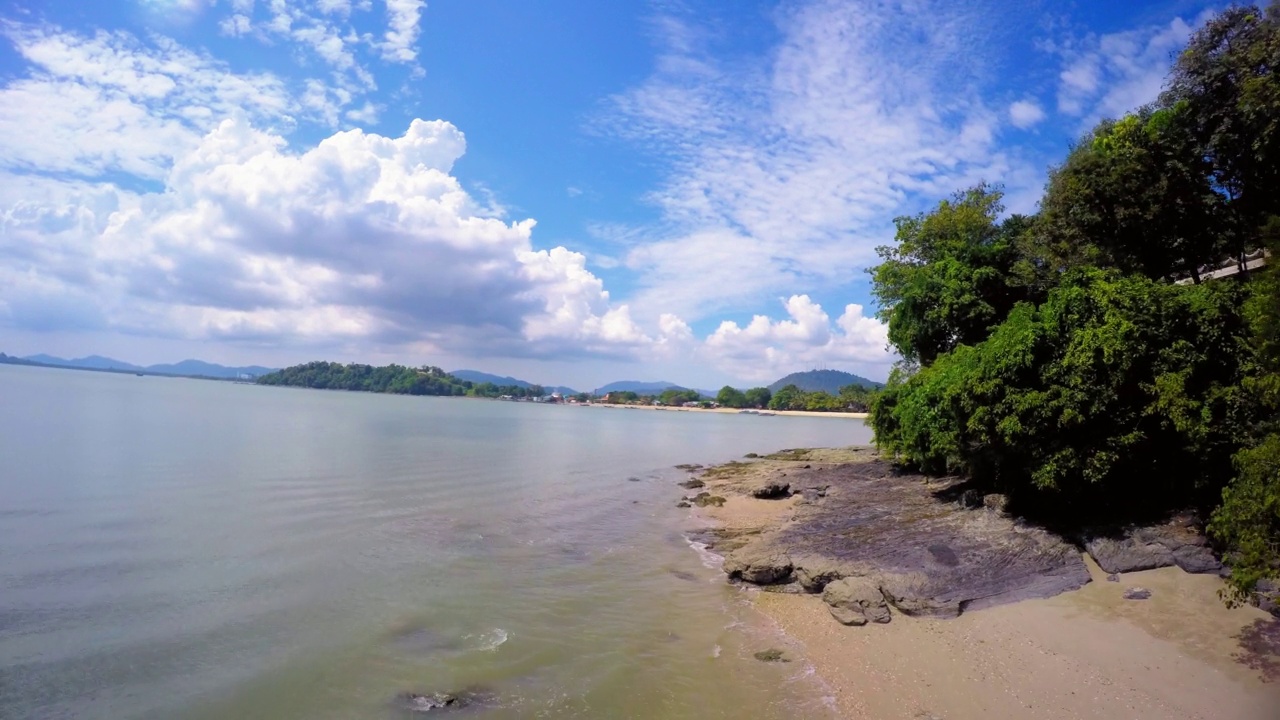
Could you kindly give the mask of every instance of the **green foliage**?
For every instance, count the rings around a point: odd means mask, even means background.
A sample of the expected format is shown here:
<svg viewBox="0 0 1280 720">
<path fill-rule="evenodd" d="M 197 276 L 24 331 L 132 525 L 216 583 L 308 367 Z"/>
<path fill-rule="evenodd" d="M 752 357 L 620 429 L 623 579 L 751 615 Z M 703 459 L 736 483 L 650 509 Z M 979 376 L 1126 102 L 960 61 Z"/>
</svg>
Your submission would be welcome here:
<svg viewBox="0 0 1280 720">
<path fill-rule="evenodd" d="M 289 367 L 258 377 L 257 384 L 416 395 L 464 395 L 471 387 L 471 383 L 459 380 L 437 367 L 412 368 L 398 365 L 375 367 L 368 365 L 325 362 L 313 362 Z"/>
<path fill-rule="evenodd" d="M 1280 577 L 1280 267 L 1272 265 L 1253 279 L 1255 292 L 1244 308 L 1252 327 L 1258 364 L 1244 384 L 1245 391 L 1257 400 L 1262 416 L 1256 425 L 1252 444 L 1236 455 L 1234 461 L 1239 476 L 1223 493 L 1222 504 L 1213 514 L 1208 528 L 1212 536 L 1232 551 L 1228 559 L 1233 568 L 1228 599 L 1234 604 L 1245 600 L 1260 579 Z M 1280 251 L 1280 218 L 1273 217 L 1261 233 L 1273 252 Z"/>
<path fill-rule="evenodd" d="M 661 393 L 658 398 L 659 402 L 664 405 L 675 406 L 682 405 L 687 402 L 698 402 L 701 398 L 700 394 L 695 390 L 685 390 L 674 388 L 668 388 Z"/>
<path fill-rule="evenodd" d="M 768 405 L 769 409 L 778 410 L 802 409 L 805 392 L 797 386 L 792 384 L 783 387 L 773 394 Z"/>
<path fill-rule="evenodd" d="M 721 406 L 729 408 L 740 408 L 747 407 L 747 397 L 745 393 L 730 386 L 726 385 L 717 393 L 716 402 Z"/>
<path fill-rule="evenodd" d="M 1145 108 L 1118 121 L 1104 121 L 1068 157 L 1065 163 L 1051 172 L 1035 234 L 1036 260 L 1047 266 L 1062 269 L 1092 265 L 1115 268 L 1157 279 L 1184 276 L 1199 278 L 1198 268 L 1225 255 L 1227 239 L 1218 231 L 1226 221 L 1226 200 L 1213 188 L 1210 163 L 1197 150 L 1186 109 L 1173 108 Z"/>
<path fill-rule="evenodd" d="M 873 290 L 881 309 L 877 316 L 889 323 L 889 340 L 906 362 L 926 365 L 958 345 L 981 341 L 993 326 L 1001 322 L 1016 302 L 1034 298 L 1034 290 L 1015 276 L 1014 267 L 1019 260 L 1017 238 L 1025 229 L 1025 220 L 1016 216 L 1001 224 L 996 220 L 1003 211 L 1001 190 L 983 184 L 946 200 L 930 213 L 896 219 L 898 246 L 877 248 L 883 262 L 871 270 L 874 282 Z"/>
<path fill-rule="evenodd" d="M 898 247 L 880 250 L 883 262 L 872 271 L 890 339 L 904 360 L 871 404 L 876 441 L 886 453 L 930 472 L 964 474 L 1005 492 L 1024 510 L 1072 525 L 1098 520 L 1131 521 L 1189 505 L 1213 511 L 1208 529 L 1233 569 L 1230 600 L 1243 600 L 1260 579 L 1280 576 L 1280 273 L 1275 267 L 1280 229 L 1280 2 L 1273 0 L 1264 13 L 1251 6 L 1228 8 L 1195 33 L 1156 104 L 1094 128 L 1052 172 L 1037 217 L 999 220 L 999 193 L 984 185 L 961 194 L 929 213 L 899 221 Z M 1244 254 L 1269 242 L 1273 251 L 1270 269 L 1200 283 L 1203 266 Z"/>
<path fill-rule="evenodd" d="M 1247 364 L 1248 328 L 1240 312 L 1245 290 L 1234 284 L 1168 285 L 1137 277 L 1090 269 L 1072 275 L 1038 307 L 1022 303 L 983 343 L 959 347 L 909 378 L 895 377 L 874 404 L 872 418 L 878 444 L 890 455 L 933 472 L 966 472 L 985 479 L 1005 492 L 1042 503 L 1048 497 L 1057 510 L 1078 513 L 1089 507 L 1129 513 L 1173 507 L 1216 495 L 1229 477 L 1230 461 L 1249 417 L 1248 398 L 1240 387 Z"/>
<path fill-rule="evenodd" d="M 745 393 L 745 406 L 752 408 L 764 408 L 768 407 L 772 398 L 772 394 L 768 388 L 762 387 L 748 389 Z"/>
</svg>

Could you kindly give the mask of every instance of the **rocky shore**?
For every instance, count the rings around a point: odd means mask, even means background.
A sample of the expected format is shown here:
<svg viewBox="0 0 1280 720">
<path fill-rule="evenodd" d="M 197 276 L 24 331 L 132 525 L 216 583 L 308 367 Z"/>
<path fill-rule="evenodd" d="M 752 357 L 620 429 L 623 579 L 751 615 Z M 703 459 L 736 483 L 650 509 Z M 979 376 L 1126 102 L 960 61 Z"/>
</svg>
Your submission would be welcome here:
<svg viewBox="0 0 1280 720">
<path fill-rule="evenodd" d="M 1160 526 L 1099 529 L 1067 538 L 1009 516 L 1002 496 L 973 494 L 958 478 L 933 479 L 901 474 L 869 448 L 795 450 L 690 472 L 685 501 L 713 524 L 697 537 L 724 558 L 723 569 L 731 581 L 759 587 L 755 604 L 809 648 L 810 659 L 835 687 L 839 705 L 850 717 L 1260 717 L 1280 706 L 1280 622 L 1256 608 L 1226 609 L 1216 597 L 1222 569 L 1191 517 L 1178 517 Z M 904 689 L 886 681 L 876 690 L 843 687 L 876 674 L 872 666 L 902 663 L 917 677 L 937 679 Z M 1075 690 L 1024 674 L 1028 668 L 1094 679 L 1108 689 L 1086 702 L 1075 697 Z M 1137 647 L 1161 654 L 1164 669 L 1135 674 L 1125 667 Z M 1016 671 L 1001 659 L 1025 653 L 1028 645 L 1049 653 L 1028 655 Z M 1055 698 L 1063 706 L 1029 713 L 1034 698 Z M 894 697 L 910 698 L 915 689 L 919 714 L 907 713 Z M 1171 687 L 1189 681 L 1203 691 L 1193 697 Z M 1019 701 L 988 697 L 993 682 Z M 974 627 L 988 627 L 991 639 L 972 638 Z M 986 701 L 959 698 L 958 692 L 979 693 Z M 1124 670 L 1130 681 L 1101 680 Z M 952 675 L 974 675 L 972 688 Z M 1168 682 L 1168 693 L 1152 687 Z M 1127 646 L 1111 648 L 1122 637 Z"/>
</svg>

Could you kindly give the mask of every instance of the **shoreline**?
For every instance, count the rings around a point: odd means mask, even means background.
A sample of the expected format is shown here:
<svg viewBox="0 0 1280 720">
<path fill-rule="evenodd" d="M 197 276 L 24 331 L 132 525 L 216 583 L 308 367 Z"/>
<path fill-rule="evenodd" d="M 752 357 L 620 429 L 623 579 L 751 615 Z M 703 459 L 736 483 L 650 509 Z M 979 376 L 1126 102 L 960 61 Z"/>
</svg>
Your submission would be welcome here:
<svg viewBox="0 0 1280 720">
<path fill-rule="evenodd" d="M 982 609 L 966 610 L 951 618 L 905 616 L 895 606 L 889 623 L 847 627 L 837 622 L 821 596 L 778 586 L 744 588 L 754 609 L 783 632 L 834 695 L 838 717 L 968 720 L 999 717 L 1072 718 L 1211 718 L 1257 720 L 1273 718 L 1280 705 L 1280 620 L 1252 606 L 1227 610 L 1216 595 L 1224 583 L 1214 574 L 1190 574 L 1175 566 L 1120 574 L 1112 582 L 1087 553 L 1080 552 L 1089 577 L 1082 587 L 1040 598 L 1007 600 Z M 750 490 L 769 474 L 799 475 L 804 470 L 864 462 L 869 452 L 823 449 L 803 454 L 778 453 L 757 461 L 707 468 L 689 476 L 703 483 L 685 494 L 708 493 L 714 501 L 691 509 L 692 515 L 716 528 L 713 553 L 721 557 L 793 522 L 808 500 L 799 494 L 773 499 L 754 498 Z M 1125 600 L 1125 591 L 1138 587 L 1151 591 L 1149 600 Z"/>
<path fill-rule="evenodd" d="M 659 406 L 631 405 L 604 403 L 593 403 L 589 404 L 575 404 L 579 407 L 585 407 L 615 409 L 635 409 L 655 411 L 706 413 L 731 414 L 744 414 L 741 409 L 731 408 L 691 408 Z M 768 410 L 777 416 L 810 417 L 821 417 L 866 420 L 869 413 L 783 410 Z"/>
</svg>

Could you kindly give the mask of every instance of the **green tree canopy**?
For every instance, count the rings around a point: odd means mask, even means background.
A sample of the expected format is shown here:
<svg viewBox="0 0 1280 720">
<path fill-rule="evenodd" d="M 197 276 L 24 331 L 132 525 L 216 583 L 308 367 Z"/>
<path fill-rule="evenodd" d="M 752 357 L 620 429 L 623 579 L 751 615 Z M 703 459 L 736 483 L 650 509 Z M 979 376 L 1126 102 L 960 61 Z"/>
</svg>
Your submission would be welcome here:
<svg viewBox="0 0 1280 720">
<path fill-rule="evenodd" d="M 716 402 L 722 406 L 730 408 L 741 408 L 747 406 L 747 397 L 743 392 L 730 386 L 726 385 L 717 393 Z"/>
<path fill-rule="evenodd" d="M 772 398 L 772 395 L 768 388 L 762 387 L 748 389 L 745 393 L 745 406 L 753 408 L 764 408 L 768 407 Z"/>
</svg>

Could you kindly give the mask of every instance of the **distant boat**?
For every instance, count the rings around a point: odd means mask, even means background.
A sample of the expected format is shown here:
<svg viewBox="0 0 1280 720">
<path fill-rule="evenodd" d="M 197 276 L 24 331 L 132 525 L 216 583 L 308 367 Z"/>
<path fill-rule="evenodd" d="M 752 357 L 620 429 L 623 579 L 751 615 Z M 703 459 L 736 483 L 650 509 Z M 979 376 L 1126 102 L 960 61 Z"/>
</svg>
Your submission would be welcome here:
<svg viewBox="0 0 1280 720">
<path fill-rule="evenodd" d="M 757 413 L 757 414 L 761 416 L 776 416 L 777 414 L 776 412 L 768 411 L 761 411 Z"/>
<path fill-rule="evenodd" d="M 135 373 L 137 377 L 143 377 L 144 375 L 143 373 L 139 372 Z"/>
<path fill-rule="evenodd" d="M 739 411 L 739 414 L 760 414 L 760 411 L 753 409 L 746 409 Z"/>
</svg>

